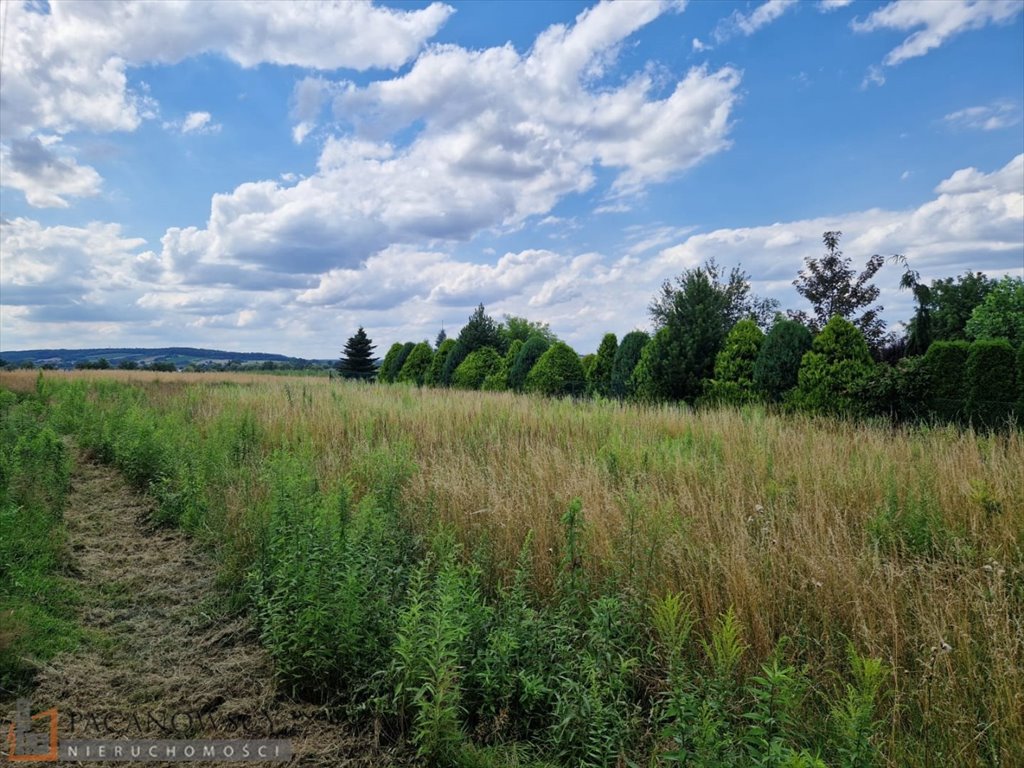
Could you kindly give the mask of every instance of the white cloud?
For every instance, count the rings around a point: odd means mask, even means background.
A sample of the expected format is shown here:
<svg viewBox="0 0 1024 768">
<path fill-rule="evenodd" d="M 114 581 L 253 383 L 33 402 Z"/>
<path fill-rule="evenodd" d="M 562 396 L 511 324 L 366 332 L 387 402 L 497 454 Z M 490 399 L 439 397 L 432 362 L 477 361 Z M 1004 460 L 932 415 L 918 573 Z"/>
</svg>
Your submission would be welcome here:
<svg viewBox="0 0 1024 768">
<path fill-rule="evenodd" d="M 1000 100 L 985 106 L 970 107 L 947 114 L 943 119 L 946 124 L 955 129 L 967 129 L 989 131 L 1002 129 L 1014 126 L 1021 122 L 1021 108 L 1016 104 L 1007 100 Z"/>
<path fill-rule="evenodd" d="M 84 228 L 50 227 L 22 218 L 0 225 L 2 323 L 5 348 L 80 344 L 84 334 L 105 339 L 104 343 L 151 346 L 174 343 L 287 352 L 316 357 L 334 356 L 345 330 L 364 324 L 378 344 L 432 337 L 441 324 L 456 330 L 479 300 L 496 316 L 510 312 L 548 323 L 582 352 L 594 350 L 606 330 L 622 333 L 647 323 L 646 307 L 662 280 L 713 257 L 726 267 L 739 263 L 754 277 L 754 291 L 782 299 L 784 306 L 800 305 L 790 283 L 808 256 L 820 255 L 823 230 L 843 230 L 842 249 L 858 263 L 874 253 L 905 253 L 926 281 L 971 270 L 1020 274 L 1024 251 L 1024 154 L 996 170 L 960 169 L 938 184 L 932 199 L 907 210 L 875 209 L 759 226 L 725 228 L 698 234 L 669 233 L 679 241 L 650 255 L 636 248 L 645 240 L 664 240 L 665 233 L 638 228 L 619 251 L 575 254 L 535 248 L 505 254 L 494 263 L 484 264 L 414 245 L 385 247 L 361 264 L 331 268 L 298 285 L 279 273 L 254 272 L 251 285 L 167 284 L 163 258 L 146 250 L 142 239 L 126 237 L 116 224 L 94 224 Z M 912 298 L 898 291 L 899 270 L 884 268 L 877 279 L 889 320 L 900 320 L 910 315 Z M 210 235 L 180 231 L 173 236 L 183 241 Z"/>
<path fill-rule="evenodd" d="M 1024 9 L 1024 4 L 1017 0 L 901 0 L 876 9 L 864 20 L 856 19 L 850 24 L 856 32 L 870 32 L 882 30 L 914 31 L 902 43 L 887 54 L 883 61 L 884 65 L 892 67 L 912 58 L 922 56 L 944 44 L 948 40 L 964 32 L 980 29 L 991 24 L 1008 23 Z"/>
<path fill-rule="evenodd" d="M 163 241 L 162 263 L 185 280 L 192 269 L 232 268 L 239 277 L 252 278 L 243 267 L 308 275 L 353 267 L 390 246 L 432 247 L 433 243 L 464 240 L 487 228 L 516 228 L 531 216 L 545 217 L 561 198 L 593 188 L 598 165 L 618 171 L 611 190 L 617 200 L 667 178 L 726 148 L 740 74 L 732 69 L 692 68 L 664 97 L 655 97 L 653 77 L 642 71 L 614 89 L 594 83 L 620 43 L 668 7 L 658 3 L 604 3 L 581 13 L 572 27 L 555 25 L 540 34 L 528 54 L 520 54 L 509 45 L 474 52 L 454 45 L 437 46 L 423 53 L 405 75 L 360 86 L 308 78 L 297 84 L 293 102 L 297 141 L 308 134 L 322 102 L 329 96 L 337 118 L 355 121 L 349 134 L 325 139 L 315 174 L 291 185 L 271 181 L 251 182 L 213 198 L 206 228 L 170 229 Z M 419 130 L 406 146 L 394 146 L 388 139 L 414 125 Z"/>
<path fill-rule="evenodd" d="M 912 172 L 908 170 L 904 170 L 906 171 L 903 171 L 900 177 L 901 181 L 906 181 L 911 177 L 912 173 Z"/>
<path fill-rule="evenodd" d="M 181 128 L 181 133 L 213 133 L 218 132 L 221 128 L 220 124 L 212 123 L 212 118 L 209 112 L 190 112 L 183 121 Z"/>
<path fill-rule="evenodd" d="M 63 133 L 79 127 L 96 131 L 134 130 L 147 110 L 127 87 L 126 68 L 146 64 L 171 64 L 202 53 L 219 53 L 246 68 L 265 63 L 329 70 L 348 68 L 362 70 L 374 67 L 395 68 L 411 59 L 454 11 L 438 2 L 420 10 L 406 11 L 374 6 L 365 2 L 203 2 L 196 0 L 173 2 L 64 2 L 53 0 L 49 13 L 38 13 L 21 3 L 5 3 L 4 98 L 5 134 L 19 137 L 40 129 Z"/>
<path fill-rule="evenodd" d="M 824 12 L 829 12 L 840 9 L 852 4 L 853 0 L 820 0 L 818 7 L 819 11 Z"/>
<path fill-rule="evenodd" d="M 884 72 L 880 66 L 874 65 L 870 65 L 860 86 L 861 90 L 865 90 L 872 86 L 881 86 L 885 84 L 886 80 Z"/>
<path fill-rule="evenodd" d="M 796 5 L 797 0 L 768 0 L 748 14 L 744 14 L 737 10 L 719 22 L 713 33 L 716 41 L 720 44 L 737 35 L 749 36 L 776 20 Z"/>
<path fill-rule="evenodd" d="M 13 138 L 9 146 L 0 144 L 0 184 L 23 192 L 28 204 L 34 207 L 68 207 L 67 197 L 88 197 L 100 194 L 101 178 L 94 168 L 78 164 L 73 156 L 59 153 L 49 148 L 59 144 L 59 137 L 47 137 Z"/>
</svg>

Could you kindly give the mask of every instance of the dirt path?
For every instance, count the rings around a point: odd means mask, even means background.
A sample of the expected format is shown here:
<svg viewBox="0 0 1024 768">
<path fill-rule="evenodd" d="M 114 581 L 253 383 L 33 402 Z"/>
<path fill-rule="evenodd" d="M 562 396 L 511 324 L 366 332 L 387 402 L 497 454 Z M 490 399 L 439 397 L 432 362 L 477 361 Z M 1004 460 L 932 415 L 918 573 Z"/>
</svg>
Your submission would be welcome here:
<svg viewBox="0 0 1024 768">
<path fill-rule="evenodd" d="M 296 755 L 291 766 L 393 766 L 392 758 L 374 746 L 372 737 L 335 722 L 315 706 L 290 702 L 275 689 L 271 661 L 261 647 L 252 624 L 245 617 L 229 616 L 216 607 L 215 564 L 196 544 L 176 530 L 153 527 L 149 521 L 150 500 L 131 489 L 116 471 L 78 454 L 65 516 L 75 573 L 82 597 L 78 621 L 89 636 L 77 651 L 56 658 L 40 673 L 33 697 L 34 708 L 59 707 L 61 738 L 288 738 Z"/>
</svg>

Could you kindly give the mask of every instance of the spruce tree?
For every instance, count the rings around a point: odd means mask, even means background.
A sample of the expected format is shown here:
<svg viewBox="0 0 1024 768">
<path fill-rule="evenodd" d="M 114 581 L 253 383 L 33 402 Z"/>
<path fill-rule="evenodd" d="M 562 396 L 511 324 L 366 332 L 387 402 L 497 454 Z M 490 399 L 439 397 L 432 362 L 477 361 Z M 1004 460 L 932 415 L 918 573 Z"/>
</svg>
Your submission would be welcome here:
<svg viewBox="0 0 1024 768">
<path fill-rule="evenodd" d="M 370 380 L 374 378 L 377 372 L 377 362 L 372 353 L 376 347 L 360 325 L 356 334 L 349 338 L 346 343 L 337 367 L 339 374 L 345 378 L 364 380 Z"/>
</svg>

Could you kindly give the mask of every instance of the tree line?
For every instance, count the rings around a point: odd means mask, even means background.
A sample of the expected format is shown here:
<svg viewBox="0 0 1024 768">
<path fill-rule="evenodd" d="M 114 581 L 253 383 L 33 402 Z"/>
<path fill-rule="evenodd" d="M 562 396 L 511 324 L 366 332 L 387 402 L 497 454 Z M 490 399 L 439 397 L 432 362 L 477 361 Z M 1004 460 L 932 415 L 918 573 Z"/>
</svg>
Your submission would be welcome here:
<svg viewBox="0 0 1024 768">
<path fill-rule="evenodd" d="M 902 254 L 891 258 L 904 269 L 900 285 L 915 297 L 915 313 L 898 333 L 885 328 L 874 278 L 887 260 L 874 254 L 859 271 L 839 247 L 841 232 L 823 233 L 824 255 L 808 259 L 793 284 L 810 307 L 782 312 L 777 301 L 752 294 L 749 275 L 736 267 L 727 272 L 712 260 L 665 282 L 648 307 L 654 333 L 634 329 L 620 339 L 608 332 L 594 353 L 581 356 L 543 324 L 510 315 L 497 322 L 480 304 L 454 339 L 441 331 L 433 345 L 427 341 L 392 344 L 381 361 L 373 357 L 374 345 L 362 327 L 349 339 L 336 369 L 342 377 L 436 387 L 538 393 L 553 396 L 598 397 L 654 403 L 683 401 L 692 405 L 766 402 L 793 409 L 857 416 L 886 416 L 902 420 L 936 417 L 987 426 L 1003 425 L 1012 414 L 1024 412 L 1024 278 L 1007 276 L 998 280 L 976 271 L 925 283 Z"/>
</svg>

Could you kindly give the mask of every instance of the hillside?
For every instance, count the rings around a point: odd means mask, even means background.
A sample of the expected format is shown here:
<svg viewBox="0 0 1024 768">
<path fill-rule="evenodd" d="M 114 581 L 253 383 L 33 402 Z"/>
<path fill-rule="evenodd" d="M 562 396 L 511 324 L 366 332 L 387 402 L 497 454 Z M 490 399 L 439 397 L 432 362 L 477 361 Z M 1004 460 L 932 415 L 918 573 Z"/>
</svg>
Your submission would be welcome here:
<svg viewBox="0 0 1024 768">
<path fill-rule="evenodd" d="M 257 352 L 239 352 L 187 347 L 166 347 L 162 348 L 98 348 L 76 349 L 43 349 L 0 351 L 0 358 L 8 363 L 17 365 L 29 360 L 37 366 L 47 365 L 59 368 L 72 369 L 77 362 L 94 361 L 104 357 L 114 368 L 124 362 L 131 361 L 141 366 L 156 363 L 171 363 L 180 368 L 190 365 L 225 365 L 233 362 L 248 366 L 270 362 L 298 367 L 329 364 L 333 362 L 329 360 L 309 360 L 280 354 Z"/>
</svg>

